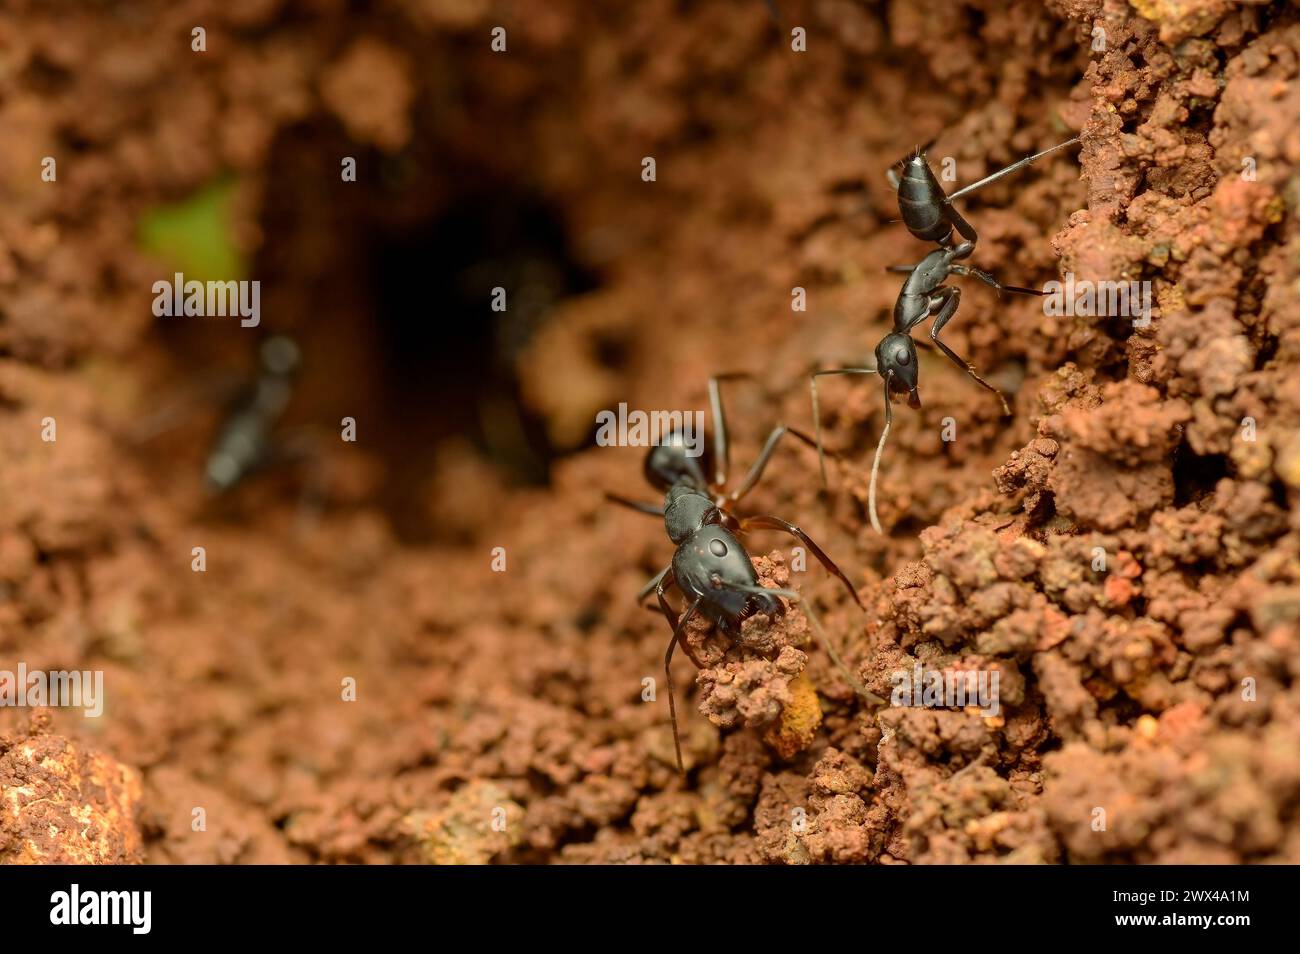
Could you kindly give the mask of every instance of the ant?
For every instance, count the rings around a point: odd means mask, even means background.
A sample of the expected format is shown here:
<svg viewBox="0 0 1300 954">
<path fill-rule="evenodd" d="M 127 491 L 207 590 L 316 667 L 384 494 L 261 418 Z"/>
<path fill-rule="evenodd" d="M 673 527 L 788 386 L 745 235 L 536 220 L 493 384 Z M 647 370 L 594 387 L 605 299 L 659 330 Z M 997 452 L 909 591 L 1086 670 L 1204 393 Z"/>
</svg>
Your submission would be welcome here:
<svg viewBox="0 0 1300 954">
<path fill-rule="evenodd" d="M 797 591 L 761 587 L 750 555 L 725 523 L 724 514 L 707 491 L 680 482 L 668 488 L 663 509 L 665 528 L 676 548 L 671 562 L 652 582 L 661 610 L 673 632 L 665 656 L 665 671 L 678 772 L 684 775 L 671 669 L 672 656 L 678 643 L 698 669 L 706 667 L 682 637 L 690 620 L 699 612 L 734 641 L 740 641 L 743 621 L 759 613 L 775 620 L 787 612 L 780 597 L 804 603 Z M 773 517 L 754 517 L 739 521 L 740 531 L 757 527 L 783 529 L 806 542 L 826 569 L 842 580 L 860 609 L 864 609 L 856 592 L 841 571 L 801 530 Z M 817 639 L 857 693 L 874 702 L 884 702 L 863 687 L 835 651 L 812 610 L 805 602 L 803 606 Z M 666 590 L 674 584 L 690 603 L 680 616 L 667 601 Z"/>
<path fill-rule="evenodd" d="M 251 474 L 268 466 L 287 454 L 277 449 L 272 440 L 272 431 L 282 416 L 294 391 L 294 382 L 300 359 L 299 347 L 286 336 L 276 336 L 266 340 L 260 348 L 260 367 L 257 377 L 232 403 L 231 408 L 210 450 L 205 466 L 206 484 L 213 493 L 223 493 L 230 490 Z"/>
<path fill-rule="evenodd" d="M 1080 141 L 1079 136 L 1029 156 L 947 196 L 926 161 L 926 147 L 919 147 L 899 162 L 902 175 L 891 168 L 887 175 L 897 190 L 901 219 L 915 237 L 941 245 L 915 266 L 892 265 L 886 271 L 908 273 L 893 309 L 893 329 L 875 347 L 876 367 L 818 370 L 809 377 L 822 482 L 826 482 L 817 382 L 819 376 L 843 374 L 880 374 L 883 380 L 885 420 L 872 467 L 869 490 L 869 514 L 875 532 L 883 533 L 875 506 L 880 461 L 892 426 L 892 398 L 895 393 L 905 393 L 913 410 L 922 407 L 918 391 L 919 359 L 911 331 L 925 320 L 933 318 L 929 336 L 933 345 L 981 386 L 997 395 L 1005 415 L 1010 416 L 1010 408 L 1001 392 L 981 377 L 974 367 L 939 338 L 942 329 L 955 314 L 961 301 L 961 289 L 945 284 L 950 275 L 971 276 L 987 284 L 997 292 L 1041 296 L 1043 290 L 1002 284 L 990 273 L 960 262 L 973 254 L 979 235 L 952 205 L 953 201 L 1008 175 L 1046 155 Z M 964 241 L 953 244 L 954 230 Z"/>
<path fill-rule="evenodd" d="M 232 402 L 205 463 L 205 480 L 209 491 L 216 496 L 224 495 L 253 475 L 281 464 L 295 464 L 304 467 L 305 476 L 298 503 L 297 524 L 300 533 L 313 527 L 324 505 L 327 481 L 325 463 L 312 436 L 302 432 L 291 436 L 277 437 L 275 431 L 293 395 L 301 358 L 299 346 L 288 336 L 277 335 L 262 342 L 258 374 Z"/>
<path fill-rule="evenodd" d="M 676 548 L 671 564 L 654 577 L 637 595 L 638 605 L 653 591 L 674 634 L 664 659 L 678 768 L 684 775 L 670 666 L 673 653 L 689 620 L 699 611 L 732 639 L 739 639 L 743 621 L 758 613 L 774 618 L 786 612 L 778 596 L 801 601 L 796 591 L 761 588 L 751 558 L 735 535 L 758 529 L 782 530 L 800 540 L 828 572 L 840 579 L 860 609 L 864 608 L 850 580 L 802 528 L 769 514 L 738 519 L 728 508 L 757 486 L 780 441 L 789 433 L 812 448 L 817 442 L 798 430 L 779 424 L 769 433 L 762 450 L 738 486 L 728 493 L 730 450 L 726 414 L 721 395 L 721 382 L 753 377 L 744 371 L 711 376 L 708 387 L 715 436 L 711 452 L 707 444 L 697 456 L 690 456 L 684 434 L 675 430 L 647 453 L 643 469 L 648 482 L 666 495 L 664 505 L 642 503 L 606 492 L 606 499 L 639 512 L 663 517 L 669 538 Z M 692 602 L 683 616 L 675 613 L 666 598 L 666 590 L 675 585 Z M 828 641 L 821 640 L 854 689 L 873 699 L 840 660 Z M 699 669 L 705 665 L 683 642 L 683 649 Z M 805 607 L 811 622 L 816 617 Z"/>
<path fill-rule="evenodd" d="M 135 443 L 144 444 L 171 430 L 191 414 L 196 400 L 208 399 L 222 402 L 227 408 L 203 464 L 203 480 L 211 500 L 223 499 L 252 476 L 279 464 L 296 462 L 310 464 L 299 507 L 299 525 L 308 526 L 323 503 L 324 484 L 322 467 L 312 441 L 304 434 L 282 437 L 275 433 L 294 393 L 301 357 L 299 346 L 287 335 L 273 335 L 259 345 L 257 371 L 243 382 L 228 375 L 210 376 L 198 384 L 195 393 L 158 412 L 133 431 L 131 438 Z"/>
</svg>

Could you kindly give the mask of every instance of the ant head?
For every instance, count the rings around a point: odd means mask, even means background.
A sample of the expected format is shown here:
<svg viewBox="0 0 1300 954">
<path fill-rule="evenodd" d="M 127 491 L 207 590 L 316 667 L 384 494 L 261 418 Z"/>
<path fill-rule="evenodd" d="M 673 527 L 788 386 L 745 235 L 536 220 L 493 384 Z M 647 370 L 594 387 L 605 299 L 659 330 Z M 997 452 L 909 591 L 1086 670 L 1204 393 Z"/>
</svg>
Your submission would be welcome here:
<svg viewBox="0 0 1300 954">
<path fill-rule="evenodd" d="M 917 349 L 914 341 L 909 334 L 895 332 L 887 335 L 878 345 L 875 352 L 877 370 L 889 383 L 890 390 L 894 392 L 907 393 L 909 405 L 915 409 L 921 406 L 917 390 L 919 366 Z"/>
<path fill-rule="evenodd" d="M 260 355 L 262 366 L 268 372 L 275 375 L 290 375 L 297 369 L 300 359 L 300 352 L 296 343 L 289 337 L 282 335 L 276 335 L 265 340 L 261 346 Z"/>
<path fill-rule="evenodd" d="M 721 523 L 721 513 L 707 494 L 684 484 L 676 484 L 669 489 L 666 496 L 664 509 L 665 527 L 670 539 L 675 545 L 679 545 L 699 529 L 708 524 Z"/>
<path fill-rule="evenodd" d="M 665 492 L 675 485 L 684 485 L 701 490 L 706 490 L 710 487 L 708 474 L 713 473 L 711 452 L 708 444 L 702 441 L 701 453 L 697 456 L 689 456 L 688 445 L 682 432 L 674 430 L 663 438 L 661 442 L 649 450 L 644 463 L 644 474 L 649 483 L 657 489 Z"/>
<path fill-rule="evenodd" d="M 775 597 L 761 589 L 750 556 L 736 536 L 724 527 L 715 524 L 702 526 L 692 532 L 684 546 L 680 544 L 673 560 L 673 570 L 679 588 L 691 598 L 702 597 L 707 607 L 705 612 L 728 629 L 757 612 L 779 615 L 783 608 Z"/>
</svg>

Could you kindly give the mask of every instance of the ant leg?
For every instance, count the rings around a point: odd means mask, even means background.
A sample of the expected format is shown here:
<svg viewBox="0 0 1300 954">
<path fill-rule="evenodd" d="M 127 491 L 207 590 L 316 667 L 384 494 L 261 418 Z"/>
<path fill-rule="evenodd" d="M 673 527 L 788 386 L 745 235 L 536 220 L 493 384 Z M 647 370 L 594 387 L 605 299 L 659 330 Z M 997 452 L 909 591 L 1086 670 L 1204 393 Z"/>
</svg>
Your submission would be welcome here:
<svg viewBox="0 0 1300 954">
<path fill-rule="evenodd" d="M 952 204 L 945 204 L 942 208 L 945 218 L 966 241 L 955 248 L 955 258 L 966 258 L 972 253 L 978 240 L 977 232 Z M 946 203 L 952 200 L 946 198 Z"/>
<path fill-rule="evenodd" d="M 778 530 L 791 534 L 805 544 L 827 571 L 842 581 L 859 608 L 864 608 L 850 580 L 818 545 L 800 528 L 779 518 L 768 515 L 760 515 L 741 520 L 741 530 L 746 531 L 758 528 Z"/>
<path fill-rule="evenodd" d="M 666 597 L 666 589 L 676 584 L 675 575 L 670 564 L 656 579 L 655 590 L 661 611 L 671 626 L 675 626 L 679 615 L 673 610 Z"/>
<path fill-rule="evenodd" d="M 184 387 L 179 397 L 165 401 L 160 408 L 143 415 L 140 422 L 129 427 L 124 436 L 131 444 L 146 444 L 182 426 L 185 421 L 202 413 L 205 407 L 212 405 L 228 405 L 237 399 L 246 382 L 239 375 L 222 372 L 202 375 L 197 381 Z"/>
<path fill-rule="evenodd" d="M 733 503 L 739 500 L 757 485 L 760 480 L 767 465 L 781 439 L 790 429 L 782 424 L 774 428 L 770 433 L 758 457 L 752 465 L 741 484 L 726 497 Z"/>
<path fill-rule="evenodd" d="M 884 381 L 884 393 L 885 421 L 874 458 L 871 472 L 869 488 L 869 515 L 874 530 L 883 537 L 883 532 L 878 517 L 876 505 L 876 493 L 878 482 L 879 468 L 885 446 L 892 427 L 892 404 L 890 391 L 891 377 L 887 375 Z"/>
<path fill-rule="evenodd" d="M 724 487 L 728 479 L 729 463 L 729 447 L 725 411 L 722 403 L 720 383 L 727 380 L 748 379 L 753 376 L 746 372 L 730 372 L 710 377 L 708 384 L 709 397 L 714 427 L 714 483 L 716 487 Z"/>
<path fill-rule="evenodd" d="M 970 377 L 983 387 L 991 391 L 999 397 L 1005 415 L 1010 416 L 1010 408 L 1000 390 L 989 383 L 980 376 L 973 366 L 940 340 L 939 335 L 942 329 L 955 313 L 960 301 L 960 290 L 951 286 L 942 286 L 931 299 L 932 306 L 936 304 L 941 305 L 930 330 L 930 337 L 933 343 L 940 348 L 951 361 L 966 372 Z"/>
<path fill-rule="evenodd" d="M 885 271 L 889 272 L 904 273 L 910 273 L 914 271 L 917 266 L 915 265 L 891 265 L 885 267 Z"/>
<path fill-rule="evenodd" d="M 671 627 L 677 627 L 679 620 L 678 615 L 667 601 L 665 592 L 668 587 L 675 585 L 676 581 L 670 565 L 660 577 L 655 589 L 661 611 Z M 682 648 L 697 668 L 705 668 L 705 665 L 683 640 Z"/>
<path fill-rule="evenodd" d="M 952 271 L 956 274 L 973 277 L 995 289 L 1000 296 L 1003 292 L 1039 296 L 1043 296 L 1047 293 L 1040 289 L 1033 289 L 1020 286 L 1006 285 L 1001 284 L 992 274 L 972 266 L 953 265 Z"/>
<path fill-rule="evenodd" d="M 679 622 L 674 624 L 672 636 L 665 655 L 665 664 L 666 686 L 668 690 L 670 713 L 678 771 L 684 776 L 685 772 L 681 754 L 681 750 L 675 704 L 675 689 L 673 683 L 671 671 L 672 654 L 680 639 L 682 630 L 696 612 L 704 597 L 699 597 L 690 606 Z"/>
<path fill-rule="evenodd" d="M 827 485 L 823 446 L 822 445 L 822 434 L 817 387 L 817 377 L 827 375 L 850 374 L 865 374 L 878 373 L 876 369 L 856 368 L 846 368 L 818 371 L 814 372 L 810 377 L 810 383 L 812 403 L 815 422 L 816 444 L 823 487 Z"/>
<path fill-rule="evenodd" d="M 1081 137 L 1076 137 L 1024 158 L 992 174 L 953 193 L 945 198 L 945 204 L 950 204 L 955 200 L 1015 172 L 1040 158 L 1058 150 L 1080 142 Z"/>
<path fill-rule="evenodd" d="M 661 581 L 671 570 L 671 566 L 661 571 L 646 584 L 639 592 L 636 599 L 637 604 L 640 605 L 650 593 L 656 591 Z"/>
<path fill-rule="evenodd" d="M 1041 289 L 1022 287 L 1024 286 L 1002 285 L 1001 290 L 1008 293 L 1019 294 L 1040 297 L 1046 296 L 1047 293 Z"/>
<path fill-rule="evenodd" d="M 728 501 L 737 502 L 758 484 L 779 442 L 785 435 L 790 434 L 811 447 L 816 447 L 816 442 L 809 436 L 793 428 L 780 424 L 771 431 L 762 450 L 739 486 L 727 496 Z"/>
<path fill-rule="evenodd" d="M 635 501 L 607 492 L 604 495 L 607 501 L 612 502 L 644 514 L 661 517 L 664 513 L 662 505 L 657 505 Z"/>
<path fill-rule="evenodd" d="M 892 166 L 886 170 L 886 177 L 892 188 L 896 191 L 898 190 L 900 183 L 900 178 L 895 167 Z"/>
</svg>

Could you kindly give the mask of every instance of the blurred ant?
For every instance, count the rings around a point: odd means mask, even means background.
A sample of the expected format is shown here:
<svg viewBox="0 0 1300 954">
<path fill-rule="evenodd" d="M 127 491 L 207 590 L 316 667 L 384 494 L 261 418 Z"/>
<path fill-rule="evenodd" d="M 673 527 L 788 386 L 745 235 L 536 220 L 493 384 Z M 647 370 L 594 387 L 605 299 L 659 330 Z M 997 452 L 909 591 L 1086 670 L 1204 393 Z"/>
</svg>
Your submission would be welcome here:
<svg viewBox="0 0 1300 954">
<path fill-rule="evenodd" d="M 258 352 L 258 367 L 252 378 L 242 381 L 223 375 L 206 379 L 196 388 L 198 393 L 154 415 L 132 433 L 135 443 L 146 443 L 177 426 L 191 411 L 196 397 L 222 401 L 226 406 L 226 413 L 209 448 L 204 465 L 204 484 L 213 497 L 223 497 L 254 475 L 282 463 L 308 461 L 312 466 L 300 500 L 299 521 L 304 527 L 319 510 L 323 496 L 322 466 L 305 435 L 285 439 L 275 432 L 293 395 L 302 355 L 297 344 L 286 335 L 275 335 L 263 341 Z"/>
<path fill-rule="evenodd" d="M 666 532 L 676 547 L 671 563 L 652 580 L 661 610 L 673 632 L 665 656 L 665 671 L 678 772 L 684 775 L 671 666 L 674 650 L 679 643 L 698 669 L 706 666 L 682 637 L 690 620 L 698 613 L 716 625 L 729 638 L 740 643 L 742 622 L 757 614 L 779 619 L 787 610 L 779 597 L 804 602 L 796 591 L 761 587 L 751 558 L 736 536 L 724 524 L 724 514 L 707 492 L 682 482 L 668 488 L 663 511 Z M 784 529 L 806 542 L 826 569 L 843 581 L 860 610 L 864 607 L 846 576 L 797 528 L 771 517 L 756 517 L 738 521 L 741 530 L 757 527 Z M 866 690 L 838 656 L 808 604 L 802 603 L 817 639 L 854 689 L 865 698 L 878 703 L 884 701 Z M 690 602 L 682 615 L 675 612 L 666 598 L 666 589 L 675 585 Z"/>
<path fill-rule="evenodd" d="M 289 455 L 272 441 L 272 434 L 292 396 L 295 377 L 300 361 L 299 347 L 285 336 L 275 336 L 264 341 L 260 350 L 260 367 L 257 377 L 231 403 L 229 412 L 214 441 L 205 465 L 205 478 L 208 488 L 215 493 L 223 493 L 233 488 L 247 477 Z"/>
<path fill-rule="evenodd" d="M 1042 296 L 1043 290 L 1002 284 L 986 271 L 959 262 L 973 254 L 979 235 L 952 205 L 952 201 L 1025 167 L 1040 157 L 1079 142 L 1079 136 L 1021 160 L 947 196 L 924 158 L 928 147 L 919 147 L 900 162 L 902 176 L 891 168 L 887 174 L 897 190 L 901 219 L 915 237 L 940 244 L 916 266 L 890 265 L 885 271 L 908 273 L 893 309 L 893 328 L 875 348 L 876 367 L 817 370 L 809 378 L 823 486 L 826 478 L 817 387 L 818 376 L 842 374 L 881 374 L 884 383 L 885 421 L 873 463 L 869 491 L 869 514 L 875 532 L 883 533 L 876 510 L 876 494 L 880 461 L 892 426 L 892 394 L 907 393 L 910 408 L 921 408 L 918 390 L 919 361 L 911 330 L 929 318 L 934 319 L 929 336 L 933 345 L 981 386 L 998 395 L 1004 414 L 1010 416 L 1010 409 L 1003 394 L 980 376 L 974 367 L 938 338 L 943 328 L 956 312 L 962 295 L 959 288 L 943 284 L 950 275 L 971 276 L 994 288 L 995 292 Z M 953 245 L 954 229 L 965 241 Z"/>
</svg>

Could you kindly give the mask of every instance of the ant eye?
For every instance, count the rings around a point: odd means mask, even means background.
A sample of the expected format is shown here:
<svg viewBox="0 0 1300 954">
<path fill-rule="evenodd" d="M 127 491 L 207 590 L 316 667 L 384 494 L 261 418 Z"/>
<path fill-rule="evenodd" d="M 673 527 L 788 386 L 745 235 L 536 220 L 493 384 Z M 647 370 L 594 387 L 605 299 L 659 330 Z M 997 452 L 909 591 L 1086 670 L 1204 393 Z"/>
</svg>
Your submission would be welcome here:
<svg viewBox="0 0 1300 954">
<path fill-rule="evenodd" d="M 726 544 L 721 540 L 715 539 L 709 542 L 709 548 L 713 555 L 717 557 L 723 557 L 727 555 L 728 550 Z"/>
<path fill-rule="evenodd" d="M 907 366 L 910 362 L 910 355 L 906 349 L 900 346 L 895 353 L 895 359 L 900 365 Z"/>
</svg>

